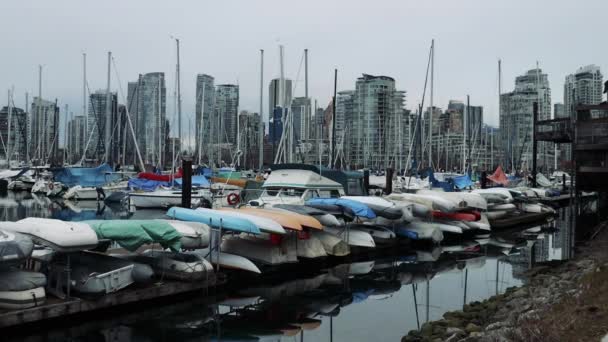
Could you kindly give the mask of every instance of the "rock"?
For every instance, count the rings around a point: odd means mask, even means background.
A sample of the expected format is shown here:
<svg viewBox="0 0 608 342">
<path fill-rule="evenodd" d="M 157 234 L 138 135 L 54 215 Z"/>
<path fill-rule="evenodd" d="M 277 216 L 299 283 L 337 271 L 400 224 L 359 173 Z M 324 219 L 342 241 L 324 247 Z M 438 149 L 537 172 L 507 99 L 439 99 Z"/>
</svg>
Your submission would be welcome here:
<svg viewBox="0 0 608 342">
<path fill-rule="evenodd" d="M 424 337 L 430 337 L 433 333 L 433 325 L 427 322 L 423 324 L 420 330 L 421 335 Z"/>
<path fill-rule="evenodd" d="M 500 329 L 506 326 L 506 323 L 501 321 L 499 321 L 488 325 L 485 329 L 486 331 L 497 330 L 495 329 Z"/>
<path fill-rule="evenodd" d="M 446 330 L 446 334 L 451 336 L 452 335 L 460 333 L 460 334 L 464 334 L 464 330 L 461 329 L 456 327 L 448 327 Z"/>
<path fill-rule="evenodd" d="M 466 324 L 465 331 L 469 333 L 475 332 L 479 332 L 481 331 L 481 327 L 473 323 Z"/>
<path fill-rule="evenodd" d="M 471 332 L 469 335 L 469 337 L 480 337 L 484 335 L 482 332 Z"/>
<path fill-rule="evenodd" d="M 462 320 L 457 318 L 451 318 L 447 320 L 448 324 L 447 324 L 449 329 L 449 327 L 458 328 L 463 328 L 464 326 L 464 324 Z"/>
<path fill-rule="evenodd" d="M 524 297 L 528 295 L 528 291 L 524 288 L 520 288 L 512 294 L 512 297 L 515 298 L 520 298 Z"/>
<path fill-rule="evenodd" d="M 487 312 L 488 311 L 495 312 L 497 309 L 497 304 L 493 302 L 491 302 L 486 305 Z"/>
<path fill-rule="evenodd" d="M 443 342 L 443 339 L 441 338 L 436 338 L 431 341 L 433 342 Z"/>
</svg>

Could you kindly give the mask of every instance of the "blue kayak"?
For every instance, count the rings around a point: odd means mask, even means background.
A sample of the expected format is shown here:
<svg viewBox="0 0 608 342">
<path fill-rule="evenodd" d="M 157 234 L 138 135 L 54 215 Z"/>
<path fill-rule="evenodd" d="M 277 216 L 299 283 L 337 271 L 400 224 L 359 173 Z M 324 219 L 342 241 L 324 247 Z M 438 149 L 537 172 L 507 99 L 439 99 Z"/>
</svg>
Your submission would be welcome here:
<svg viewBox="0 0 608 342">
<path fill-rule="evenodd" d="M 195 210 L 177 207 L 172 207 L 167 212 L 167 216 L 173 219 L 203 223 L 215 228 L 219 228 L 221 222 L 221 228 L 224 230 L 228 230 L 247 233 L 260 234 L 261 232 L 259 228 L 249 220 L 232 216 L 225 215 L 221 212 L 216 210 L 198 208 L 200 209 Z"/>
<path fill-rule="evenodd" d="M 353 200 L 338 198 L 314 198 L 306 201 L 306 205 L 314 207 L 317 205 L 335 205 L 347 208 L 351 210 L 356 216 L 371 219 L 377 218 L 375 212 L 366 205 L 362 203 Z"/>
</svg>

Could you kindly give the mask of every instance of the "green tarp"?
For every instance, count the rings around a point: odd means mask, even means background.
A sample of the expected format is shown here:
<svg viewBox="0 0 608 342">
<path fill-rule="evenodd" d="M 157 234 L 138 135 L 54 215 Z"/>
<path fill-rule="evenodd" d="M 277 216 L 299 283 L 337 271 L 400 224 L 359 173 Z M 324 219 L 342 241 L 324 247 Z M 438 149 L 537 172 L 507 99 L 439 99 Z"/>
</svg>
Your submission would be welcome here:
<svg viewBox="0 0 608 342">
<path fill-rule="evenodd" d="M 96 220 L 92 221 L 83 221 L 91 226 L 96 233 L 99 239 L 109 239 L 115 241 L 122 247 L 130 251 L 134 251 L 144 244 L 157 243 L 161 244 L 164 248 L 168 248 L 175 252 L 181 250 L 181 234 L 174 229 L 171 225 L 166 222 L 158 220 Z"/>
</svg>

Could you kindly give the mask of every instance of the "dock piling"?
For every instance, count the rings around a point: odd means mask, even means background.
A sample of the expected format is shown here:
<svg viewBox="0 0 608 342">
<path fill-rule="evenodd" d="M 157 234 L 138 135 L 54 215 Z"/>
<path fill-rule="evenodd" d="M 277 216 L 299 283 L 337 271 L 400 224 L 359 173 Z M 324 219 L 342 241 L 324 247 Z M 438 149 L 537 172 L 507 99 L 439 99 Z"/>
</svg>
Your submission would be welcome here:
<svg viewBox="0 0 608 342">
<path fill-rule="evenodd" d="M 183 171 L 182 184 L 182 201 L 181 206 L 184 208 L 191 208 L 191 203 L 192 181 L 192 158 L 184 156 L 182 159 L 182 167 Z"/>
</svg>

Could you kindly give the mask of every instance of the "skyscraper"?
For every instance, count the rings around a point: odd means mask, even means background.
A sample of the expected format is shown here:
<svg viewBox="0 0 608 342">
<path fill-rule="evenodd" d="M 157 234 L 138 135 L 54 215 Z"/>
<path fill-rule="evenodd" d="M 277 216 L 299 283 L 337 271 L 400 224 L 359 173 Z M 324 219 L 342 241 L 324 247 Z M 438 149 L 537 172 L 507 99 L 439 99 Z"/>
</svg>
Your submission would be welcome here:
<svg viewBox="0 0 608 342">
<path fill-rule="evenodd" d="M 216 113 L 219 123 L 218 132 L 216 132 L 219 143 L 229 143 L 237 145 L 238 123 L 239 90 L 239 86 L 230 84 L 217 85 L 215 96 L 215 105 Z"/>
<path fill-rule="evenodd" d="M 268 110 L 269 114 L 269 118 L 272 118 L 275 107 L 282 107 L 286 108 L 290 107 L 292 100 L 292 80 L 288 79 L 284 79 L 284 85 L 282 90 L 280 79 L 272 79 L 269 85 L 269 105 Z"/>
<path fill-rule="evenodd" d="M 92 94 L 91 93 L 88 107 L 89 111 L 88 116 L 88 124 L 87 131 L 91 134 L 90 138 L 90 142 L 87 149 L 87 156 L 101 160 L 102 160 L 105 153 L 105 134 L 107 103 L 107 95 L 105 90 L 99 90 Z M 110 93 L 110 114 L 112 117 L 112 123 L 116 124 L 117 111 L 118 107 L 116 93 Z M 110 127 L 112 133 L 114 127 Z"/>
<path fill-rule="evenodd" d="M 533 69 L 521 76 L 516 77 L 515 88 L 512 92 L 501 94 L 500 135 L 501 144 L 507 161 L 508 169 L 531 169 L 532 163 L 532 139 L 533 117 L 533 103 L 538 102 L 538 120 L 546 120 L 551 118 L 551 93 L 547 76 L 541 69 Z M 552 149 L 548 143 L 538 142 L 538 166 L 550 166 L 548 155 Z"/>
<path fill-rule="evenodd" d="M 161 165 L 165 162 L 164 148 L 169 132 L 166 122 L 166 93 L 164 72 L 156 72 L 140 75 L 138 82 L 129 83 L 128 98 L 128 105 L 134 127 L 135 133 L 144 164 Z"/>
<path fill-rule="evenodd" d="M 85 147 L 87 142 L 87 130 L 86 123 L 87 119 L 84 115 L 74 116 L 74 118 L 68 122 L 68 139 L 67 144 L 69 153 L 68 157 L 69 163 L 76 163 L 80 161 L 84 152 Z"/>
<path fill-rule="evenodd" d="M 23 109 L 14 107 L 9 108 L 5 106 L 0 111 L 0 134 L 2 138 L 4 150 L 0 154 L 0 155 L 4 155 L 7 160 L 6 155 L 10 155 L 10 160 L 17 161 L 26 161 L 27 151 L 27 115 Z M 9 122 L 10 124 L 10 131 L 9 128 Z"/>
<path fill-rule="evenodd" d="M 311 119 L 309 116 L 311 112 L 310 109 L 311 104 L 309 98 L 303 97 L 297 97 L 292 100 L 291 106 L 291 113 L 293 117 L 293 125 L 294 137 L 295 141 L 305 140 L 310 138 L 310 133 Z"/>
<path fill-rule="evenodd" d="M 211 133 L 213 130 L 214 124 L 217 125 L 217 120 L 215 116 L 215 92 L 214 79 L 212 76 L 204 74 L 198 74 L 196 80 L 196 118 L 195 131 L 196 151 L 200 148 L 201 144 L 205 145 L 211 143 Z M 203 151 L 207 150 L 203 145 Z"/>
<path fill-rule="evenodd" d="M 554 118 L 564 118 L 568 117 L 568 114 L 566 113 L 566 109 L 564 104 L 562 103 L 555 103 L 554 106 Z"/>
<path fill-rule="evenodd" d="M 564 88 L 564 104 L 566 112 L 570 117 L 574 116 L 576 106 L 581 105 L 592 105 L 602 103 L 603 79 L 599 66 L 593 65 L 589 65 L 580 68 L 573 74 L 566 76 Z M 592 111 L 591 113 L 592 117 L 597 118 L 601 113 L 597 111 Z"/>
<path fill-rule="evenodd" d="M 405 92 L 395 90 L 395 81 L 392 77 L 363 74 L 363 76 L 357 79 L 353 102 L 354 112 L 350 129 L 347 135 L 350 148 L 350 164 L 357 168 L 362 167 L 371 167 L 384 168 L 394 161 L 394 155 L 398 152 L 399 144 L 403 144 L 406 139 L 405 135 L 400 133 L 407 119 L 404 111 Z"/>
<path fill-rule="evenodd" d="M 54 102 L 34 97 L 31 107 L 31 118 L 30 143 L 29 154 L 31 159 L 36 160 L 40 165 L 48 162 L 58 161 L 57 159 L 59 124 L 59 107 Z"/>
</svg>

